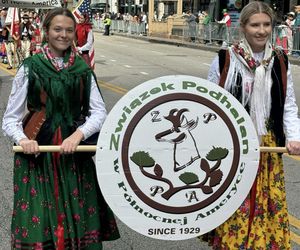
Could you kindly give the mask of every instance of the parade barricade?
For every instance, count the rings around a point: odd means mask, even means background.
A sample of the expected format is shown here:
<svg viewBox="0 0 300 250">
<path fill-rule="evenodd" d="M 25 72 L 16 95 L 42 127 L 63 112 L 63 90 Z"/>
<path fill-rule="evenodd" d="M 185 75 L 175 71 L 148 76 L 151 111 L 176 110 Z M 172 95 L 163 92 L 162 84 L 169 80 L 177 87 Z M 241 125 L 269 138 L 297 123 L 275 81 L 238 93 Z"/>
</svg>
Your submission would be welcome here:
<svg viewBox="0 0 300 250">
<path fill-rule="evenodd" d="M 192 27 L 187 24 L 183 25 L 179 27 L 173 28 L 172 33 L 169 39 L 177 39 L 181 40 L 185 42 L 192 42 L 191 37 L 195 37 L 195 42 L 200 43 L 220 45 L 222 44 L 229 45 L 239 41 L 243 37 L 238 23 L 233 23 L 231 27 L 226 27 L 226 25 L 215 22 L 212 22 L 206 25 L 199 23 Z M 139 35 L 147 35 L 147 28 L 145 23 L 140 23 L 132 21 L 124 20 L 112 20 L 111 27 L 111 31 L 114 33 L 125 33 L 132 36 Z M 287 26 L 283 25 L 279 25 L 274 27 L 272 35 L 272 42 L 275 47 L 279 47 L 281 49 L 286 53 L 288 52 Z M 100 20 L 93 20 L 94 28 L 102 32 L 104 31 L 104 23 Z M 292 52 L 300 53 L 299 45 L 295 44 L 295 39 Z M 300 30 L 298 29 L 293 29 L 293 36 L 295 36 Z"/>
</svg>

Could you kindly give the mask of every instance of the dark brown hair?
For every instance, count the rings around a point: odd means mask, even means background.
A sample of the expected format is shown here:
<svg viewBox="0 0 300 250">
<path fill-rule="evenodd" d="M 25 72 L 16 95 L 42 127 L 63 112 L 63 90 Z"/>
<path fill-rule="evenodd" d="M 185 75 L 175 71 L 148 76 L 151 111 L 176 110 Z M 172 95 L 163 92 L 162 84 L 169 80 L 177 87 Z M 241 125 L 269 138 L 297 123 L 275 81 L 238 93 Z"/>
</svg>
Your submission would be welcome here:
<svg viewBox="0 0 300 250">
<path fill-rule="evenodd" d="M 51 9 L 47 14 L 43 23 L 43 28 L 45 32 L 48 32 L 51 24 L 51 22 L 55 16 L 62 15 L 68 17 L 72 19 L 74 24 L 74 29 L 76 26 L 76 20 L 72 13 L 69 9 L 59 7 L 57 8 Z"/>
</svg>

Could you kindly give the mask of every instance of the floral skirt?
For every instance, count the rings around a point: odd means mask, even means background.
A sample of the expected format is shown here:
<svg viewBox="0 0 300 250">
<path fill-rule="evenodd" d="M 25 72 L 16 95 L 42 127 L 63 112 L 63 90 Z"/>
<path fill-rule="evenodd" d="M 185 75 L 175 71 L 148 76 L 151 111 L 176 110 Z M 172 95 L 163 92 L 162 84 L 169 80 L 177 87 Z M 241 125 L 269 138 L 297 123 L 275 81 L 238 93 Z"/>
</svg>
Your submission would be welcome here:
<svg viewBox="0 0 300 250">
<path fill-rule="evenodd" d="M 14 160 L 14 207 L 11 226 L 12 244 L 12 249 L 58 249 L 63 247 L 66 249 L 102 249 L 102 241 L 107 240 L 111 240 L 119 238 L 119 234 L 114 217 L 112 212 L 105 202 L 100 191 L 97 181 L 95 167 L 92 157 L 83 153 L 79 153 L 72 155 L 60 155 L 57 153 L 42 153 L 37 157 L 16 153 Z"/>
<path fill-rule="evenodd" d="M 202 238 L 208 240 L 213 249 L 224 250 L 236 250 L 240 249 L 255 250 L 269 250 L 274 249 L 279 250 L 287 250 L 291 249 L 287 206 L 285 188 L 283 166 L 281 155 L 274 153 L 262 153 L 257 178 L 249 194 L 238 210 L 223 224 Z M 263 137 L 263 146 L 275 147 L 276 145 L 274 138 L 270 133 Z"/>
</svg>

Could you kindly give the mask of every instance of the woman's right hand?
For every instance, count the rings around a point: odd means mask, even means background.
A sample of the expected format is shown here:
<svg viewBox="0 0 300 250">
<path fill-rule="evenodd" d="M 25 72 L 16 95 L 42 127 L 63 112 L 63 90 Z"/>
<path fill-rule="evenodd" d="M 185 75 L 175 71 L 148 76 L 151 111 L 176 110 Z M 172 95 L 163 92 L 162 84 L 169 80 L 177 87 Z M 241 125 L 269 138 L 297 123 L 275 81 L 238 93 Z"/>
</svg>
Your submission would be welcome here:
<svg viewBox="0 0 300 250">
<path fill-rule="evenodd" d="M 39 150 L 39 146 L 37 142 L 38 141 L 27 139 L 29 138 L 24 138 L 19 141 L 19 145 L 23 148 L 23 153 L 26 154 L 34 154 L 36 155 L 40 153 Z"/>
</svg>

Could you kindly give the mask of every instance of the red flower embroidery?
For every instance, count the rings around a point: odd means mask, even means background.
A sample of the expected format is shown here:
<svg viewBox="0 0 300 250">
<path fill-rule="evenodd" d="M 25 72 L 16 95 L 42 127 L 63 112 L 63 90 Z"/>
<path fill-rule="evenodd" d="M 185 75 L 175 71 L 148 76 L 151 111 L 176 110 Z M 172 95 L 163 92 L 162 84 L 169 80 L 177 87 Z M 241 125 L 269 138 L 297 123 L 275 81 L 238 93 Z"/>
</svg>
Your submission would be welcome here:
<svg viewBox="0 0 300 250">
<path fill-rule="evenodd" d="M 36 189 L 32 187 L 30 192 L 31 196 L 35 197 L 37 194 L 37 193 Z"/>
<path fill-rule="evenodd" d="M 74 197 L 78 197 L 79 193 L 79 192 L 78 188 L 75 188 L 72 193 L 72 194 Z"/>
<path fill-rule="evenodd" d="M 24 176 L 22 179 L 22 182 L 25 184 L 29 182 L 29 177 L 28 176 Z"/>
<path fill-rule="evenodd" d="M 75 222 L 79 222 L 80 220 L 80 215 L 79 214 L 75 214 L 74 216 L 73 214 L 73 217 L 75 221 Z"/>
<path fill-rule="evenodd" d="M 85 189 L 90 190 L 92 190 L 92 185 L 89 183 L 87 183 L 84 185 Z"/>
<path fill-rule="evenodd" d="M 33 249 L 38 250 L 43 250 L 43 243 L 39 242 L 38 242 L 35 244 L 35 248 Z"/>
<path fill-rule="evenodd" d="M 18 227 L 16 227 L 15 230 L 15 234 L 18 234 L 20 232 L 20 228 Z"/>
<path fill-rule="evenodd" d="M 28 236 L 28 230 L 27 229 L 23 229 L 22 233 L 22 237 L 25 238 L 29 237 Z"/>
<path fill-rule="evenodd" d="M 17 193 L 19 190 L 19 186 L 18 185 L 14 185 L 14 193 Z"/>
<path fill-rule="evenodd" d="M 12 216 L 15 217 L 17 213 L 15 209 L 14 211 L 13 209 Z"/>
<path fill-rule="evenodd" d="M 83 208 L 84 204 L 85 203 L 83 199 L 80 199 L 79 202 L 79 207 L 82 208 Z"/>
<path fill-rule="evenodd" d="M 43 176 L 39 176 L 38 179 L 40 183 L 41 181 L 41 183 L 45 181 L 44 177 Z"/>
<path fill-rule="evenodd" d="M 88 210 L 89 215 L 90 215 L 94 214 L 96 210 L 95 207 L 89 207 Z"/>
<path fill-rule="evenodd" d="M 35 224 L 39 223 L 40 221 L 40 220 L 37 216 L 33 216 L 32 218 L 32 222 Z"/>
<path fill-rule="evenodd" d="M 22 203 L 21 205 L 21 209 L 23 212 L 27 210 L 28 206 L 28 204 L 26 203 Z"/>
<path fill-rule="evenodd" d="M 16 159 L 15 164 L 16 167 L 19 167 L 21 165 L 21 161 L 18 159 Z"/>
<path fill-rule="evenodd" d="M 271 249 L 269 250 L 280 250 L 278 243 L 274 241 L 272 241 L 271 244 Z"/>
<path fill-rule="evenodd" d="M 253 71 L 257 70 L 255 69 L 261 64 L 256 63 L 255 59 L 252 57 L 251 57 L 249 52 L 247 52 L 242 48 L 241 48 L 239 44 L 235 44 L 233 48 L 236 53 L 243 57 L 246 62 L 251 70 Z M 274 49 L 271 57 L 266 60 L 264 60 L 262 61 L 262 65 L 267 66 L 270 62 L 273 56 L 274 52 Z"/>
<path fill-rule="evenodd" d="M 245 200 L 243 204 L 241 205 L 240 210 L 242 213 L 247 213 L 249 210 L 250 205 L 250 201 L 249 200 Z"/>
<path fill-rule="evenodd" d="M 35 166 L 33 162 L 31 161 L 30 160 L 29 166 L 31 170 L 35 168 Z"/>
<path fill-rule="evenodd" d="M 60 213 L 59 217 L 60 217 L 61 220 L 64 220 L 66 217 L 65 213 Z"/>
</svg>

